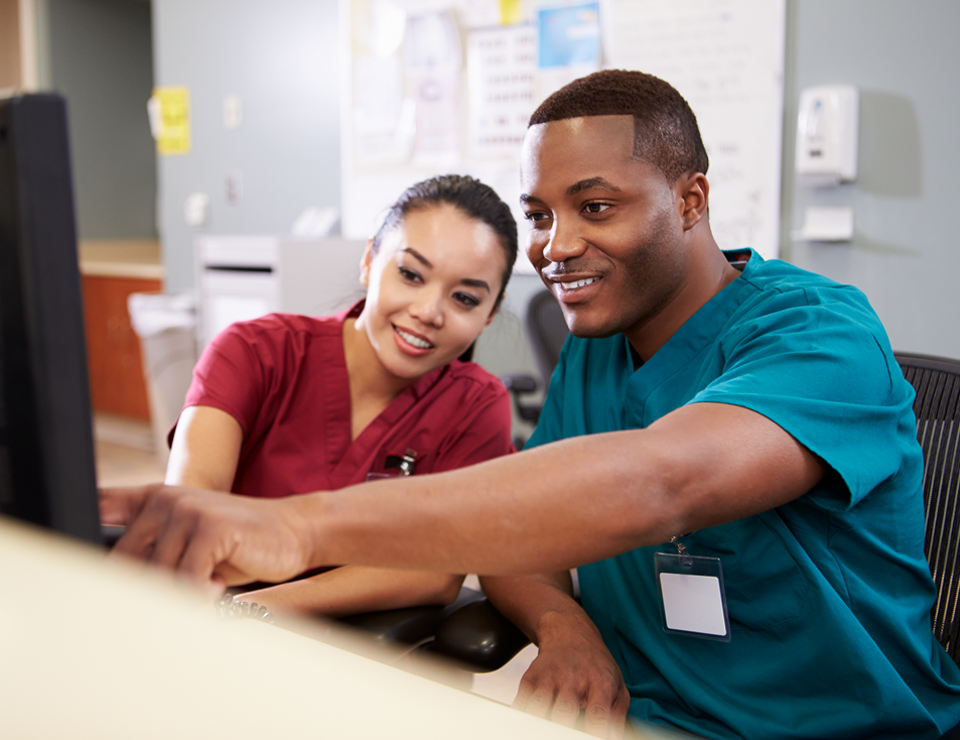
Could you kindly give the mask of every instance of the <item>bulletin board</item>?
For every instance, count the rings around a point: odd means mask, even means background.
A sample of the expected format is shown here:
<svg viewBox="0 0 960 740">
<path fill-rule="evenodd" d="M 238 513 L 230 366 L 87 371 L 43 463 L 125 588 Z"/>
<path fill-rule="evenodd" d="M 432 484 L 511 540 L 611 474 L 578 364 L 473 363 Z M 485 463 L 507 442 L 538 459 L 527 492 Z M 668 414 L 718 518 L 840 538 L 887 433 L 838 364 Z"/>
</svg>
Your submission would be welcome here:
<svg viewBox="0 0 960 740">
<path fill-rule="evenodd" d="M 722 249 L 752 247 L 769 259 L 778 253 L 785 13 L 785 0 L 687 0 L 682 4 L 646 0 L 341 0 L 342 122 L 342 231 L 347 238 L 368 238 L 382 213 L 409 184 L 440 173 L 470 174 L 492 186 L 512 206 L 523 231 L 519 201 L 519 152 L 529 116 L 542 100 L 569 81 L 602 68 L 638 69 L 666 79 L 688 100 L 697 117 L 708 154 L 712 229 Z"/>
</svg>

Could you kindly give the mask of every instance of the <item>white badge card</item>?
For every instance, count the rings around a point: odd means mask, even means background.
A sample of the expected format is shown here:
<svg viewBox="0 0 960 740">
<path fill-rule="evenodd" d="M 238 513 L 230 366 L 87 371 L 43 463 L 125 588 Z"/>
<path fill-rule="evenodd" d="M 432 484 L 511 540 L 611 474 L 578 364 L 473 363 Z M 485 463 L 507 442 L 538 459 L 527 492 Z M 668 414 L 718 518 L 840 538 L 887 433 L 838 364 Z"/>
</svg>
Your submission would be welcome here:
<svg viewBox="0 0 960 740">
<path fill-rule="evenodd" d="M 665 632 L 721 641 L 729 642 L 731 638 L 723 581 L 721 564 L 719 558 L 692 556 L 688 554 L 655 553 L 655 572 L 661 596 L 662 617 Z"/>
</svg>

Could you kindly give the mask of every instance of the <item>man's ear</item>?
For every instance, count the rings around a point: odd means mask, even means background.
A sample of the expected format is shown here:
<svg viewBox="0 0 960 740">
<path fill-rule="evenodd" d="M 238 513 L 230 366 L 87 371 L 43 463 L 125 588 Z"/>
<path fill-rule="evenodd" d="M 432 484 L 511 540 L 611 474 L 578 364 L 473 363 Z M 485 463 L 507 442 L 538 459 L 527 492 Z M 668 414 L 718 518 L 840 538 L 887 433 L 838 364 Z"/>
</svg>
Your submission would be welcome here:
<svg viewBox="0 0 960 740">
<path fill-rule="evenodd" d="M 365 288 L 369 286 L 369 278 L 371 266 L 373 258 L 373 240 L 371 237 L 367 243 L 360 261 L 360 282 Z"/>
<path fill-rule="evenodd" d="M 708 211 L 709 182 L 703 173 L 696 172 L 680 177 L 675 186 L 682 202 L 682 209 L 681 214 L 684 230 L 689 230 L 702 220 Z"/>
</svg>

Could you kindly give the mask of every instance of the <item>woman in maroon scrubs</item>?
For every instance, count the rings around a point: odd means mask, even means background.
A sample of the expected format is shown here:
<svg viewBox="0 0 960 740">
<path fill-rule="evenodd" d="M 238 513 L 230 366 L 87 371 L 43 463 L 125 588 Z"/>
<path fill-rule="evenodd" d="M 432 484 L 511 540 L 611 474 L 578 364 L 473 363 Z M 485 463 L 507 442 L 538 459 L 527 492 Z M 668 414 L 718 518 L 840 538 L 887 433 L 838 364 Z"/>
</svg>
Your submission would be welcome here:
<svg viewBox="0 0 960 740">
<path fill-rule="evenodd" d="M 240 494 L 276 497 L 345 487 L 380 475 L 433 473 L 473 464 L 512 451 L 509 397 L 499 380 L 465 358 L 498 309 L 517 254 L 517 229 L 510 211 L 492 189 L 467 176 L 442 176 L 425 181 L 405 190 L 365 249 L 360 268 L 367 298 L 343 313 L 327 317 L 275 314 L 230 326 L 208 345 L 194 371 L 194 378 L 172 438 L 166 482 Z M 387 570 L 347 565 L 318 575 L 246 594 L 243 598 L 279 610 L 340 615 L 423 604 L 448 603 L 458 595 L 462 575 Z"/>
</svg>

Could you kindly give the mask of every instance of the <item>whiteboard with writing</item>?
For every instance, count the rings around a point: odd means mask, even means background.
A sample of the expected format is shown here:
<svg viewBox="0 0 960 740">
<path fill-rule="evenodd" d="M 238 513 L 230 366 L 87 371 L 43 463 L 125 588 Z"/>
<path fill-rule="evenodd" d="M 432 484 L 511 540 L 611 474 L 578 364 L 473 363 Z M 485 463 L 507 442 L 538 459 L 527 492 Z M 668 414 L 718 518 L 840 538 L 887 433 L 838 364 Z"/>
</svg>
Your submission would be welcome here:
<svg viewBox="0 0 960 740">
<path fill-rule="evenodd" d="M 685 97 L 696 115 L 709 159 L 710 219 L 714 234 L 722 249 L 752 247 L 768 259 L 778 255 L 783 103 L 785 5 L 783 0 L 687 0 L 683 3 L 665 3 L 658 0 L 607 0 L 605 18 L 605 67 L 643 70 L 668 81 Z"/>
</svg>

